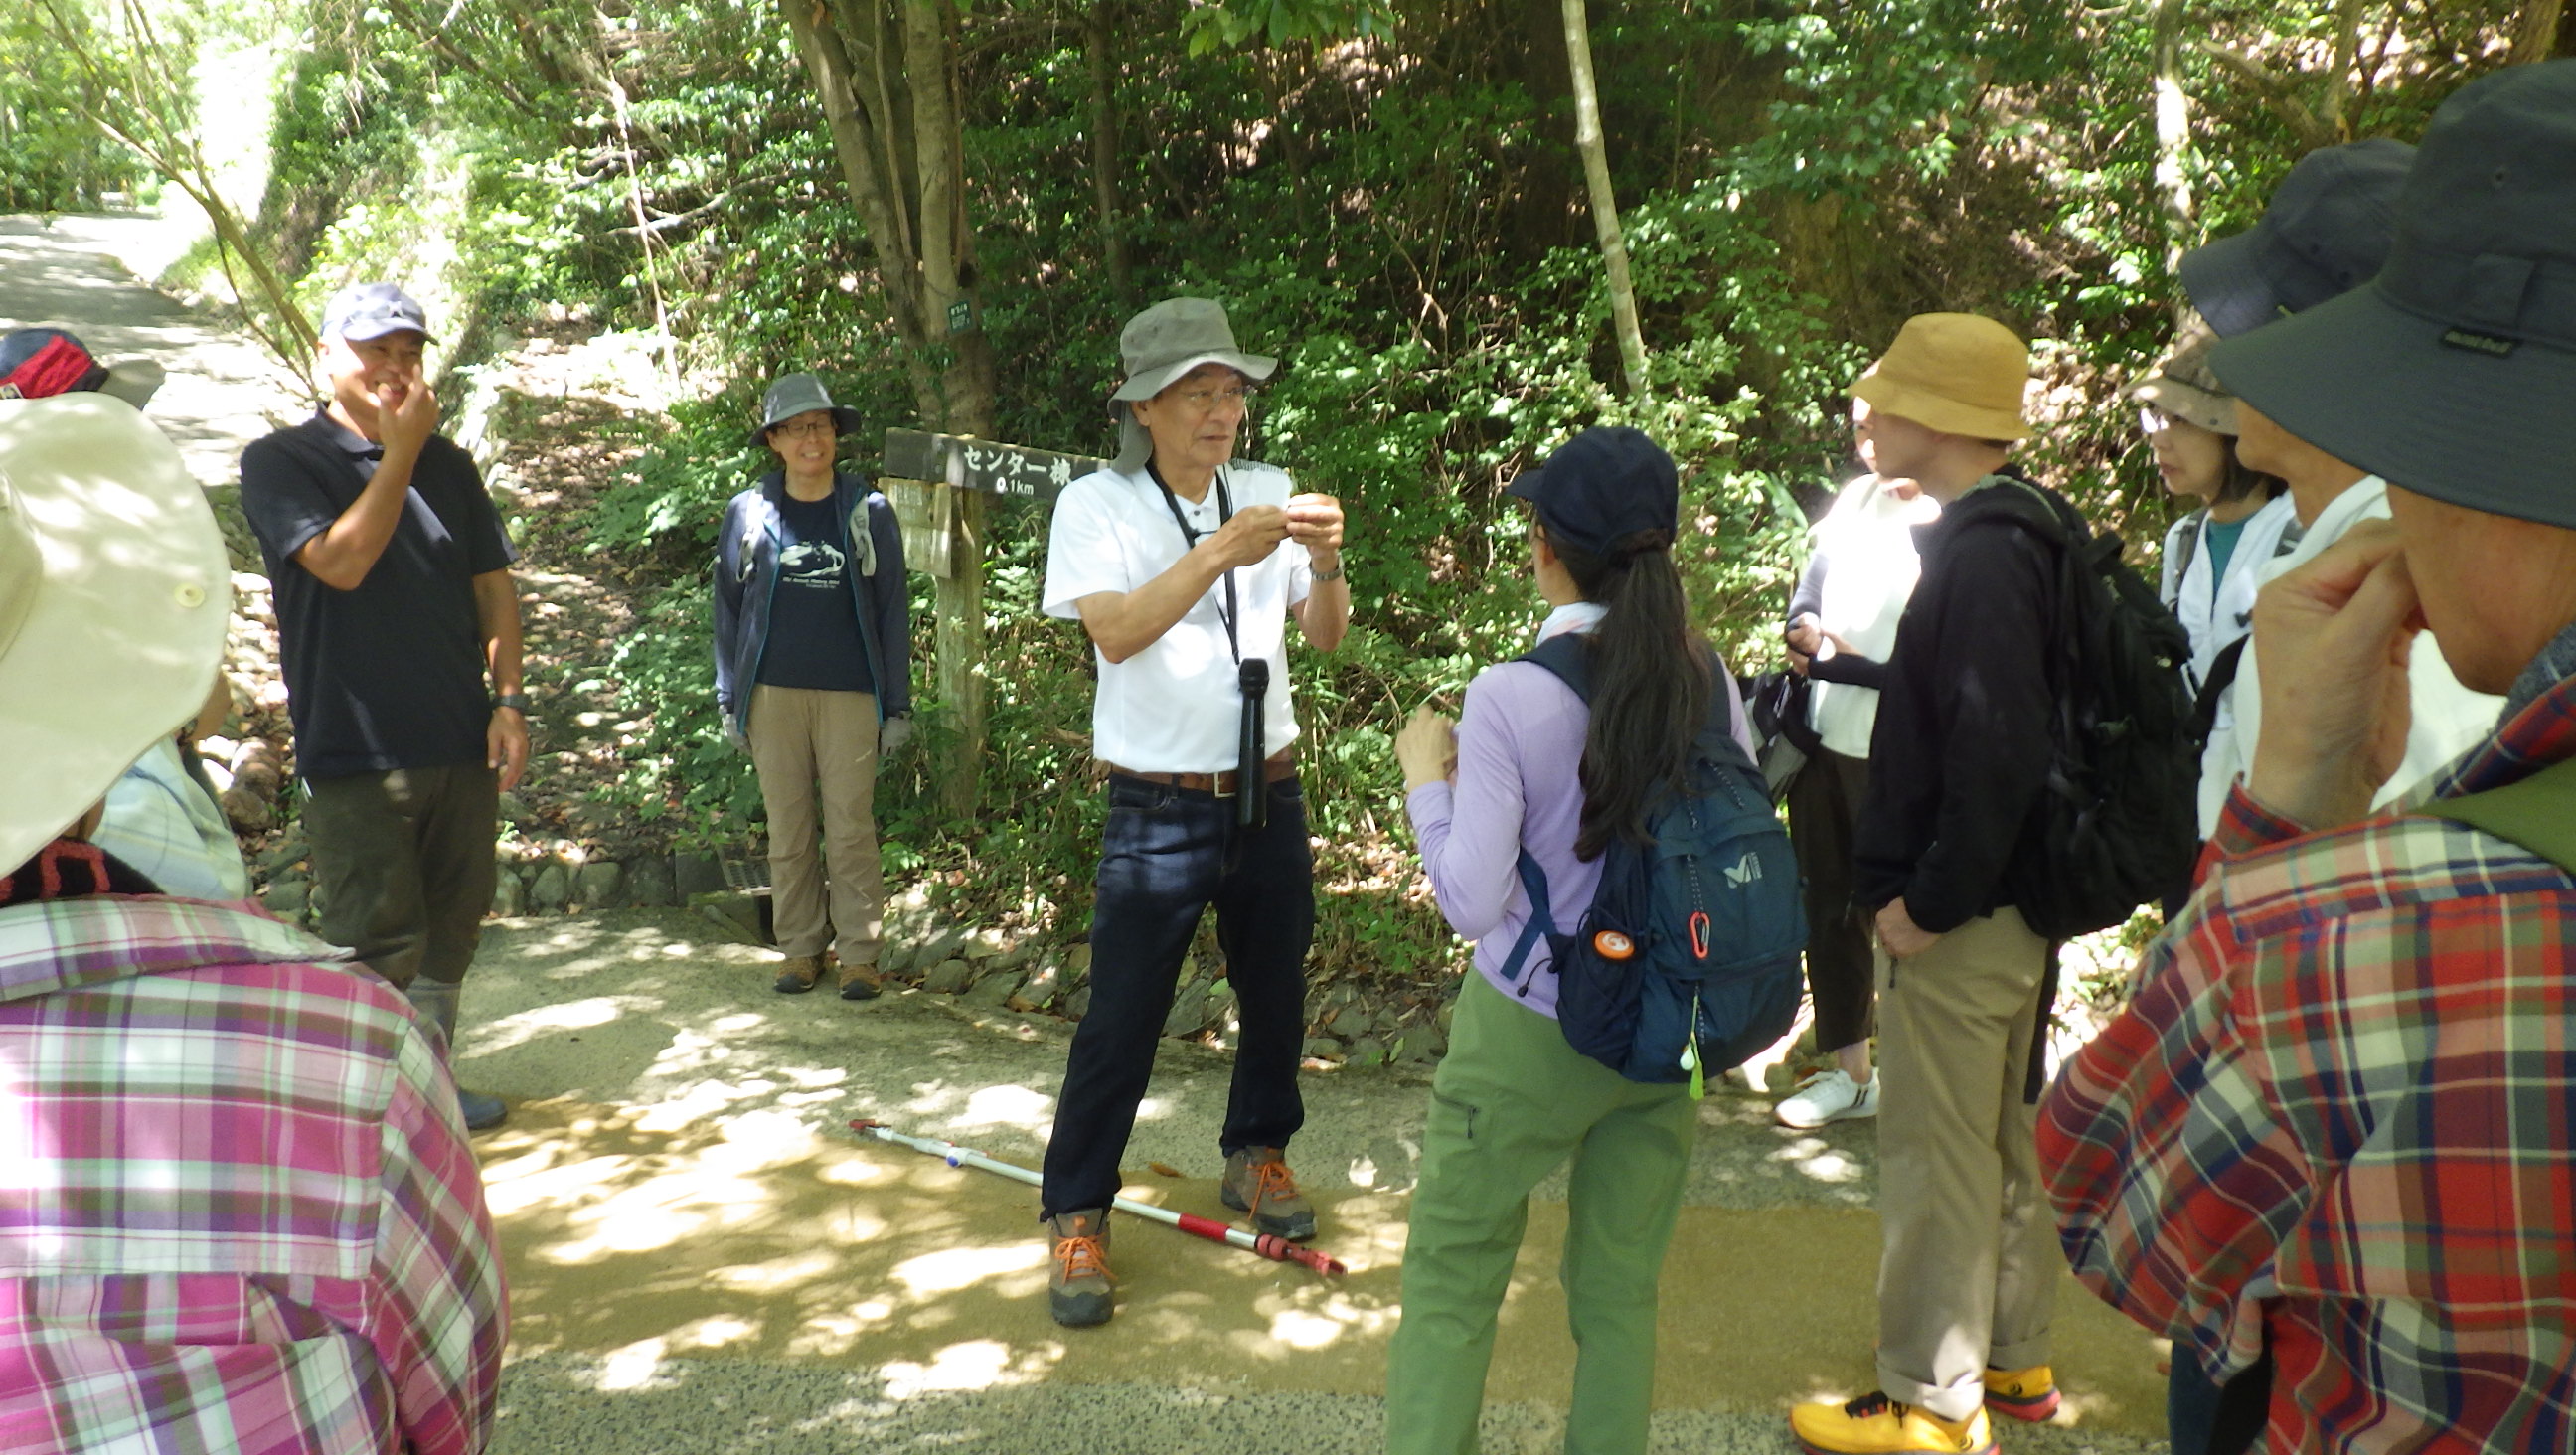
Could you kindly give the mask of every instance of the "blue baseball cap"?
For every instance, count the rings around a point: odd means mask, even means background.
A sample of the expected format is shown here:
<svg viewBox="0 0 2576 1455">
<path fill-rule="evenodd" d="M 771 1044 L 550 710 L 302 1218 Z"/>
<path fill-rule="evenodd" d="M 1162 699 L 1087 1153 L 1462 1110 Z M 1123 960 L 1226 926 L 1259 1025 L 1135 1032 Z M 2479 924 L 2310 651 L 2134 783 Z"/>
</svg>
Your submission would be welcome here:
<svg viewBox="0 0 2576 1455">
<path fill-rule="evenodd" d="M 1641 532 L 1662 532 L 1667 546 L 1678 525 L 1678 471 L 1672 458 L 1639 429 L 1621 426 L 1590 428 L 1556 450 L 1541 466 L 1520 473 L 1507 488 L 1507 493 L 1531 501 L 1551 541 L 1597 556 L 1610 556 L 1623 539 Z"/>
<path fill-rule="evenodd" d="M 325 308 L 322 337 L 362 342 L 405 330 L 421 333 L 425 341 L 436 342 L 427 329 L 424 307 L 390 282 L 368 282 L 347 286 L 333 296 Z"/>
</svg>

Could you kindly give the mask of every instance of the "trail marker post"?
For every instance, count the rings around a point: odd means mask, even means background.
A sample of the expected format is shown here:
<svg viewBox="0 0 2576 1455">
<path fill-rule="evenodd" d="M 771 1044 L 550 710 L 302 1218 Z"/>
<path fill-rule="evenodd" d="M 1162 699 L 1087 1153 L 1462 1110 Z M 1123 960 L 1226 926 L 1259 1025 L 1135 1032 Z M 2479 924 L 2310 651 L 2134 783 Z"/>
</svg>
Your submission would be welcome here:
<svg viewBox="0 0 2576 1455">
<path fill-rule="evenodd" d="M 986 666 L 983 599 L 984 539 L 988 508 L 995 497 L 1049 504 L 1069 482 L 1102 466 L 1105 461 L 956 436 L 888 429 L 880 481 L 902 525 L 907 565 L 933 576 L 936 668 L 940 699 L 953 711 L 960 736 L 960 752 L 938 769 L 944 807 L 958 816 L 973 816 L 980 808 L 980 770 L 987 739 L 985 703 Z"/>
</svg>

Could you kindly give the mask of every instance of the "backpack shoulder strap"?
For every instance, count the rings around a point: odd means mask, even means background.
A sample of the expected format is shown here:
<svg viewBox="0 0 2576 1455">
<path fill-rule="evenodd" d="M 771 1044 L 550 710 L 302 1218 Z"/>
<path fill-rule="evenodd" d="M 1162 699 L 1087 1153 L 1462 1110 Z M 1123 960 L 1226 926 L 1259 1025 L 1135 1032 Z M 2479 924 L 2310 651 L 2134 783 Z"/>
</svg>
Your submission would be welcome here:
<svg viewBox="0 0 2576 1455">
<path fill-rule="evenodd" d="M 2463 823 L 2523 848 L 2571 872 L 2576 872 L 2576 758 L 2560 761 L 2513 784 L 2485 792 L 2424 804 L 2420 813 Z"/>
<path fill-rule="evenodd" d="M 2244 655 L 2251 643 L 2250 632 L 2223 647 L 2213 660 L 2208 674 L 2199 689 L 2194 705 L 2190 729 L 2193 739 L 2205 744 L 2213 733 L 2221 699 L 2239 675 Z"/>
<path fill-rule="evenodd" d="M 1582 635 L 1568 630 L 1546 640 L 1516 659 L 1541 666 L 1563 681 L 1588 706 L 1591 699 L 1587 656 Z"/>
<path fill-rule="evenodd" d="M 1552 915 L 1551 893 L 1544 870 L 1524 847 L 1519 851 L 1516 869 L 1533 910 L 1500 970 L 1503 980 L 1516 982 L 1526 961 L 1542 935 L 1553 936 L 1557 933 Z"/>
</svg>

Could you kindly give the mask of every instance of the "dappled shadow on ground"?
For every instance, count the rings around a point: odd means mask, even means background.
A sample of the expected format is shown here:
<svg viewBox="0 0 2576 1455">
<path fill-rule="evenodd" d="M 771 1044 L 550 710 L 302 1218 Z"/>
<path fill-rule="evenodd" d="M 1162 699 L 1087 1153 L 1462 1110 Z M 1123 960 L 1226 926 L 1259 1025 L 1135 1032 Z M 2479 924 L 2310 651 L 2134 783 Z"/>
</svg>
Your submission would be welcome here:
<svg viewBox="0 0 2576 1455">
<path fill-rule="evenodd" d="M 748 1114 L 682 1128 L 651 1129 L 655 1116 L 564 1101 L 520 1108 L 510 1129 L 480 1142 L 513 1277 L 514 1351 L 594 1354 L 601 1391 L 654 1389 L 672 1359 L 825 1365 L 871 1373 L 885 1400 L 1061 1384 L 1364 1395 L 1381 1393 L 1386 1343 L 1395 1323 L 1406 1198 L 1381 1193 L 1323 1199 L 1323 1246 L 1352 1266 L 1335 1281 L 1121 1218 L 1112 1249 L 1122 1280 L 1119 1317 L 1102 1330 L 1061 1330 L 1045 1313 L 1045 1262 L 1031 1189 L 902 1150 L 812 1132 L 784 1114 Z M 1849 1396 L 1869 1389 L 1877 1224 L 1865 1212 L 1686 1208 L 1663 1281 L 1657 1403 L 1668 1409 L 1776 1410 L 1799 1398 Z M 1563 1239 L 1563 1206 L 1539 1202 L 1511 1284 L 1490 1387 L 1498 1397 L 1561 1405 L 1573 1356 L 1555 1271 Z M 2060 1360 L 2074 1422 L 2148 1434 L 2162 1411 L 2151 1346 L 2068 1284 Z M 1144 1177 L 1130 1194 L 1222 1217 L 1211 1181 Z M 962 1088 L 960 1110 L 996 1099 Z"/>
</svg>

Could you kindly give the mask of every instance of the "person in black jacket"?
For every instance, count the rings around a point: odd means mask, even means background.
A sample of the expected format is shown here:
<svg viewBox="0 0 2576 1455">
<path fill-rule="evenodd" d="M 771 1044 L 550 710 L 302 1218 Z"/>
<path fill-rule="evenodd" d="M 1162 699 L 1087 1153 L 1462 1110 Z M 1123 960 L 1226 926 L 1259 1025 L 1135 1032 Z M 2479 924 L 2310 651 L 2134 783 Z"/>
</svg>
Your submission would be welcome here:
<svg viewBox="0 0 2576 1455">
<path fill-rule="evenodd" d="M 1870 438 L 1880 474 L 1914 479 L 1943 506 L 1939 519 L 1916 530 L 1921 575 L 1899 621 L 1870 745 L 1870 775 L 1854 843 L 1854 901 L 1871 909 L 1888 962 L 1879 997 L 1882 1251 L 1876 1393 L 1847 1403 L 1811 1403 L 1792 1412 L 1792 1428 L 1811 1452 L 1990 1451 L 1989 1411 L 2043 1421 L 2059 1404 L 2048 1354 L 2054 1292 L 2062 1267 L 2040 1190 L 2033 1115 L 2023 1091 L 2039 1032 L 2048 947 L 2012 905 L 2015 861 L 2038 850 L 2035 808 L 2051 756 L 2047 658 L 2059 576 L 2052 546 L 2017 521 L 2016 494 L 2050 494 L 2006 462 L 2010 443 L 2030 433 L 2019 412 L 2029 369 L 2026 344 L 2004 325 L 1976 315 L 1932 314 L 1909 319 L 1886 355 L 1854 384 L 1856 427 Z"/>
<path fill-rule="evenodd" d="M 840 437 L 858 428 L 856 411 L 834 405 L 815 375 L 796 372 L 771 385 L 753 442 L 776 456 L 782 467 L 730 501 L 719 535 L 713 581 L 717 697 L 728 739 L 751 753 L 767 813 L 776 941 L 785 958 L 772 988 L 781 993 L 809 992 L 829 965 L 828 948 L 837 946 L 839 994 L 848 1001 L 878 996 L 884 889 L 872 802 L 878 761 L 910 736 L 908 599 L 900 528 L 890 503 L 859 475 L 834 468 Z M 816 853 L 818 824 L 826 856 Z"/>
</svg>

